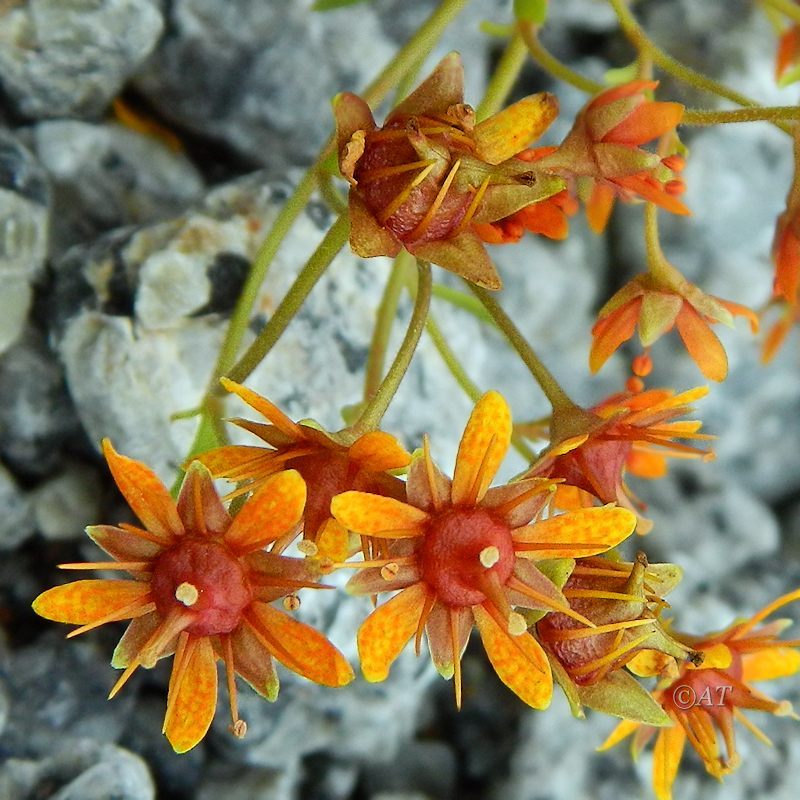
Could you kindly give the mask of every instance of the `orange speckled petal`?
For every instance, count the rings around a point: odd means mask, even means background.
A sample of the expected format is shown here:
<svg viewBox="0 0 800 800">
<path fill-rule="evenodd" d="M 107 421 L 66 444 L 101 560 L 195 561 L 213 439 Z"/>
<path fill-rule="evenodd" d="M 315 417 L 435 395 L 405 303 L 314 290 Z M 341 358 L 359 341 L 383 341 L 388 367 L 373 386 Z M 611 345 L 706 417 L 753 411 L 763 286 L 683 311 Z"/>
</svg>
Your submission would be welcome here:
<svg viewBox="0 0 800 800">
<path fill-rule="evenodd" d="M 331 503 L 331 512 L 337 521 L 353 532 L 376 536 L 398 537 L 423 535 L 423 525 L 428 518 L 428 513 L 392 498 L 362 492 L 348 491 L 334 497 Z"/>
<path fill-rule="evenodd" d="M 149 583 L 131 580 L 82 580 L 52 588 L 39 595 L 32 604 L 33 610 L 39 615 L 47 619 L 65 623 L 82 625 L 94 622 L 105 617 L 114 611 L 138 602 L 143 605 L 149 601 L 150 591 Z"/>
<path fill-rule="evenodd" d="M 280 662 L 293 671 L 313 682 L 330 687 L 342 687 L 354 679 L 353 670 L 343 655 L 317 630 L 264 603 L 254 602 L 251 607 L 247 620 L 265 645 Z"/>
<path fill-rule="evenodd" d="M 221 535 L 229 526 L 232 520 L 220 499 L 213 482 L 211 474 L 206 466 L 196 460 L 189 466 L 183 481 L 177 503 L 178 513 L 187 531 L 203 535 Z"/>
<path fill-rule="evenodd" d="M 653 759 L 653 789 L 658 800 L 672 800 L 672 786 L 677 775 L 678 770 L 686 740 L 686 733 L 680 725 L 674 723 L 673 727 L 660 731 L 654 748 Z"/>
<path fill-rule="evenodd" d="M 599 751 L 604 751 L 612 747 L 632 734 L 641 726 L 641 722 L 630 720 L 622 720 L 612 731 L 603 743 L 596 749 Z"/>
<path fill-rule="evenodd" d="M 742 659 L 743 672 L 742 679 L 744 683 L 773 680 L 794 675 L 800 670 L 800 651 L 790 647 L 770 647 L 759 651 L 745 654 Z"/>
<path fill-rule="evenodd" d="M 362 672 L 367 681 L 374 682 L 384 681 L 388 675 L 390 667 L 416 631 L 428 592 L 424 584 L 418 583 L 405 589 L 386 603 L 378 607 L 362 624 L 358 632 L 357 640 Z"/>
<path fill-rule="evenodd" d="M 350 447 L 348 455 L 353 460 L 359 463 L 363 469 L 379 472 L 398 469 L 408 466 L 411 460 L 411 456 L 399 443 L 394 437 L 387 433 L 380 431 L 372 431 L 362 436 Z"/>
<path fill-rule="evenodd" d="M 109 439 L 104 439 L 102 445 L 109 468 L 119 489 L 132 510 L 141 521 L 146 529 L 168 542 L 183 534 L 184 530 L 175 503 L 166 488 L 151 469 L 141 462 L 118 454 L 114 449 Z"/>
<path fill-rule="evenodd" d="M 688 352 L 706 378 L 719 382 L 726 378 L 728 371 L 727 355 L 719 339 L 706 322 L 689 303 L 685 303 L 676 319 L 676 327 Z"/>
<path fill-rule="evenodd" d="M 667 460 L 663 454 L 658 452 L 639 450 L 632 450 L 626 461 L 626 469 L 632 474 L 640 478 L 649 479 L 655 479 L 663 477 L 667 474 L 668 470 Z"/>
<path fill-rule="evenodd" d="M 638 106 L 617 125 L 604 135 L 602 141 L 635 146 L 648 142 L 659 137 L 676 126 L 683 116 L 684 106 L 678 103 L 670 102 L 645 102 Z"/>
<path fill-rule="evenodd" d="M 301 440 L 305 438 L 301 427 L 294 422 L 275 405 L 270 401 L 244 386 L 226 378 L 221 378 L 220 382 L 226 390 L 237 395 L 246 403 L 261 414 L 283 433 L 295 440 Z"/>
<path fill-rule="evenodd" d="M 536 709 L 543 709 L 549 706 L 552 696 L 553 682 L 549 662 L 542 648 L 530 633 L 525 633 L 520 636 L 513 636 L 501 629 L 492 617 L 480 606 L 474 606 L 473 611 L 476 624 L 489 660 L 501 681 L 528 705 Z"/>
<path fill-rule="evenodd" d="M 554 95 L 543 92 L 523 98 L 475 126 L 474 131 L 478 156 L 483 160 L 496 165 L 514 156 L 542 135 L 558 115 L 558 100 Z"/>
<path fill-rule="evenodd" d="M 551 558 L 584 557 L 601 553 L 615 546 L 632 534 L 636 526 L 636 515 L 627 509 L 613 506 L 606 506 L 599 508 L 587 508 L 566 513 L 513 531 L 514 544 L 518 555 L 538 560 Z"/>
<path fill-rule="evenodd" d="M 503 396 L 494 390 L 483 395 L 476 404 L 468 421 L 459 446 L 451 491 L 452 505 L 474 505 L 482 500 L 509 448 L 512 429 L 511 411 Z"/>
<path fill-rule="evenodd" d="M 231 475 L 235 475 L 237 480 L 241 476 L 248 477 L 262 474 L 269 464 L 274 455 L 274 450 L 264 447 L 237 445 L 229 445 L 216 448 L 196 456 L 195 459 L 205 466 L 215 478 L 227 478 Z"/>
<path fill-rule="evenodd" d="M 586 210 L 587 222 L 591 230 L 598 235 L 603 233 L 611 216 L 616 195 L 614 189 L 605 183 L 595 182 L 588 200 L 586 202 Z"/>
<path fill-rule="evenodd" d="M 640 677 L 654 677 L 659 675 L 666 669 L 675 664 L 675 660 L 673 657 L 661 652 L 652 650 L 641 650 L 635 654 L 631 660 L 626 664 L 626 668 L 634 674 Z"/>
<path fill-rule="evenodd" d="M 287 470 L 278 473 L 271 477 L 248 499 L 234 519 L 224 538 L 226 543 L 240 553 L 258 550 L 292 530 L 302 517 L 306 499 L 306 485 L 299 473 L 294 470 Z"/>
<path fill-rule="evenodd" d="M 217 678 L 216 659 L 210 639 L 206 637 L 196 637 L 189 640 L 184 656 L 186 664 L 182 667 L 179 680 L 172 686 L 168 700 L 169 715 L 165 720 L 165 734 L 176 753 L 184 753 L 196 746 L 202 739 L 208 730 L 215 714 L 217 699 Z"/>
</svg>

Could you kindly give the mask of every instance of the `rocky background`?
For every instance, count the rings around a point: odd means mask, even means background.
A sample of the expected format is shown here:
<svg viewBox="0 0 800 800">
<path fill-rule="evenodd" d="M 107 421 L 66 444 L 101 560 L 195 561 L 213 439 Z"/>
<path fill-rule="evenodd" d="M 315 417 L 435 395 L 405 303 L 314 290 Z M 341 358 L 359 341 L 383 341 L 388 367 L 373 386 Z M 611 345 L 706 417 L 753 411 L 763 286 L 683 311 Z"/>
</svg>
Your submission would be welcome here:
<svg viewBox="0 0 800 800">
<path fill-rule="evenodd" d="M 241 743 L 228 736 L 223 714 L 200 747 L 176 757 L 160 733 L 168 668 L 140 672 L 113 703 L 104 699 L 115 677 L 107 663 L 119 630 L 102 630 L 65 644 L 63 628 L 35 618 L 29 604 L 39 591 L 64 579 L 53 565 L 96 556 L 82 532 L 86 524 L 123 519 L 126 512 L 97 453 L 98 440 L 109 435 L 121 452 L 146 460 L 169 482 L 193 437 L 193 422 L 170 417 L 197 404 L 252 255 L 292 185 L 330 131 L 329 101 L 334 92 L 363 88 L 436 4 L 430 0 L 381 0 L 328 14 L 311 13 L 308 0 L 0 0 L 0 800 L 146 800 L 151 797 L 244 800 L 576 800 L 649 797 L 649 753 L 633 766 L 623 746 L 603 756 L 593 751 L 615 723 L 606 717 L 572 720 L 560 695 L 546 714 L 528 711 L 495 679 L 478 646 L 465 656 L 465 710 L 455 713 L 449 684 L 433 679 L 431 665 L 406 653 L 385 684 L 322 690 L 282 670 L 283 691 L 273 707 L 243 689 L 241 703 L 250 734 Z M 720 437 L 714 464 L 677 464 L 666 480 L 638 487 L 658 524 L 644 544 L 651 560 L 672 559 L 685 567 L 686 579 L 671 599 L 680 628 L 698 632 L 725 625 L 800 583 L 800 380 L 796 333 L 770 367 L 759 366 L 757 344 L 741 326 L 722 333 L 731 361 L 731 377 L 698 406 L 707 429 Z M 666 252 L 690 278 L 723 297 L 758 306 L 770 294 L 770 236 L 792 174 L 790 140 L 764 123 L 684 132 L 692 153 L 686 175 L 693 218 L 663 221 Z M 591 319 L 605 297 L 643 266 L 639 209 L 617 209 L 608 237 L 590 236 L 580 218 L 562 245 L 532 238 L 495 252 L 507 287 L 502 301 L 575 396 L 588 403 L 622 387 L 627 363 L 621 357 L 593 379 L 586 368 Z M 340 426 L 339 408 L 358 400 L 371 327 L 387 268 L 380 260 L 363 262 L 346 252 L 337 259 L 279 345 L 249 382 L 292 414 Z M 797 90 L 777 91 L 772 80 L 773 34 L 750 1 L 641 0 L 636 11 L 659 42 L 675 55 L 767 103 L 794 104 Z M 771 750 L 740 731 L 744 766 L 721 787 L 708 778 L 694 756 L 687 757 L 675 791 L 678 798 L 795 798 L 800 767 L 800 728 L 789 719 L 758 719 L 776 744 Z M 449 469 L 470 406 L 425 339 L 385 424 L 413 447 L 429 431 L 438 462 Z M 438 300 L 433 311 L 477 384 L 505 392 L 520 419 L 544 414 L 543 398 L 498 335 Z M 558 55 L 595 78 L 632 58 L 607 6 L 598 0 L 554 1 L 545 41 Z M 472 0 L 425 67 L 453 48 L 465 56 L 469 99 L 477 101 L 503 43 L 478 31 L 480 20 L 508 21 L 508 0 Z M 287 240 L 262 292 L 254 327 L 263 323 L 330 221 L 326 206 L 315 200 Z M 305 598 L 300 613 L 354 658 L 354 633 L 369 604 L 326 594 Z M 702 379 L 684 353 L 669 339 L 657 345 L 655 383 L 687 389 Z M 517 92 L 556 90 L 564 113 L 546 141 L 557 142 L 585 98 L 528 66 Z M 167 138 L 137 132 L 115 121 L 110 104 L 119 97 L 172 132 Z M 666 81 L 667 91 L 695 106 L 710 102 Z M 800 682 L 788 680 L 775 691 L 800 700 Z"/>
</svg>

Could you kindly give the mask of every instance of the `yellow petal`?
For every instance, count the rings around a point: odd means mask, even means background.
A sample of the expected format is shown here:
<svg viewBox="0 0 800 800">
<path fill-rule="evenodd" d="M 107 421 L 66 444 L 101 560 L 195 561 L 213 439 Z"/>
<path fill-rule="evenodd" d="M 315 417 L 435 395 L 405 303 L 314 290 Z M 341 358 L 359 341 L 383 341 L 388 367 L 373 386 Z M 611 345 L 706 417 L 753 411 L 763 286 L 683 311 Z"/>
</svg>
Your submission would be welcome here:
<svg viewBox="0 0 800 800">
<path fill-rule="evenodd" d="M 659 651 L 649 650 L 640 650 L 626 665 L 627 669 L 639 677 L 654 677 L 659 675 L 666 669 L 675 663 L 675 658 Z"/>
<path fill-rule="evenodd" d="M 686 734 L 680 725 L 676 724 L 672 727 L 660 731 L 654 748 L 653 761 L 653 788 L 658 800 L 672 800 L 672 786 L 677 775 L 686 739 Z"/>
<path fill-rule="evenodd" d="M 248 621 L 252 628 L 270 651 L 286 667 L 313 682 L 332 687 L 340 687 L 349 683 L 354 677 L 352 668 L 342 654 L 320 633 L 311 627 L 264 603 L 257 602 L 252 605 Z"/>
<path fill-rule="evenodd" d="M 800 651 L 790 647 L 770 647 L 759 651 L 745 654 L 742 660 L 743 670 L 742 679 L 744 683 L 772 680 L 793 675 L 800 671 Z"/>
<path fill-rule="evenodd" d="M 244 386 L 226 378 L 221 378 L 220 382 L 226 390 L 237 395 L 246 403 L 265 417 L 282 432 L 294 440 L 301 440 L 305 438 L 302 429 L 270 401 Z"/>
<path fill-rule="evenodd" d="M 628 509 L 612 506 L 607 506 L 600 508 L 587 508 L 569 512 L 513 531 L 514 544 L 518 555 L 538 559 L 573 557 L 584 557 L 601 553 L 615 546 L 628 537 L 636 527 L 636 516 Z"/>
<path fill-rule="evenodd" d="M 424 584 L 418 583 L 405 589 L 386 603 L 378 607 L 362 624 L 358 632 L 358 648 L 363 675 L 369 682 L 378 682 L 386 679 L 391 665 L 416 631 L 428 592 Z"/>
<path fill-rule="evenodd" d="M 349 534 L 347 529 L 336 520 L 331 518 L 324 523 L 316 539 L 319 558 L 328 559 L 334 562 L 342 562 L 346 560 L 349 554 Z"/>
<path fill-rule="evenodd" d="M 173 671 L 180 667 L 180 676 L 170 688 L 168 703 L 169 712 L 165 722 L 165 734 L 176 753 L 183 753 L 191 749 L 199 743 L 208 731 L 216 710 L 217 694 L 217 677 L 216 660 L 210 640 L 206 637 L 190 638 L 183 655 L 184 665 L 175 663 Z"/>
<path fill-rule="evenodd" d="M 270 477 L 245 503 L 233 521 L 224 537 L 226 543 L 239 552 L 255 551 L 276 540 L 293 529 L 302 517 L 306 499 L 306 485 L 299 473 L 294 470 L 285 470 Z"/>
<path fill-rule="evenodd" d="M 85 625 L 101 619 L 118 609 L 122 609 L 139 601 L 143 604 L 149 601 L 150 587 L 149 583 L 131 580 L 82 580 L 52 588 L 39 595 L 32 605 L 34 611 L 44 618 L 64 623 Z"/>
<path fill-rule="evenodd" d="M 489 391 L 479 399 L 468 421 L 459 446 L 451 491 L 452 503 L 456 505 L 472 505 L 478 503 L 484 496 L 510 445 L 512 425 L 511 412 L 504 398 L 497 391 Z"/>
<path fill-rule="evenodd" d="M 177 535 L 182 535 L 184 531 L 175 503 L 166 488 L 151 469 L 141 462 L 118 454 L 114 449 L 109 439 L 104 439 L 102 445 L 109 468 L 119 489 L 132 510 L 141 521 L 146 529 L 167 541 L 171 540 Z"/>
<path fill-rule="evenodd" d="M 353 460 L 357 462 L 365 469 L 378 472 L 398 469 L 408 466 L 411 460 L 411 456 L 399 443 L 394 437 L 387 433 L 380 431 L 372 431 L 362 436 L 350 447 L 348 455 Z"/>
<path fill-rule="evenodd" d="M 357 533 L 378 536 L 384 535 L 393 537 L 422 535 L 423 531 L 423 524 L 428 518 L 428 513 L 392 498 L 362 492 L 348 491 L 334 497 L 331 503 L 331 514 L 346 528 Z"/>
<path fill-rule="evenodd" d="M 477 125 L 474 130 L 478 157 L 494 165 L 499 164 L 517 154 L 542 135 L 558 114 L 558 100 L 554 95 L 543 92 L 523 98 Z"/>
<path fill-rule="evenodd" d="M 730 649 L 723 643 L 719 643 L 702 649 L 703 659 L 702 664 L 699 666 L 704 669 L 726 669 L 730 667 L 732 662 L 732 654 Z"/>
<path fill-rule="evenodd" d="M 478 630 L 488 657 L 499 678 L 509 688 L 527 704 L 536 709 L 543 709 L 549 706 L 552 696 L 553 682 L 549 662 L 542 648 L 532 635 L 525 633 L 519 636 L 512 636 L 500 627 L 490 615 L 480 606 L 474 606 L 473 612 Z"/>
<path fill-rule="evenodd" d="M 641 726 L 641 722 L 630 720 L 621 720 L 606 739 L 597 749 L 599 751 L 604 751 L 614 746 L 618 743 L 626 738 L 633 733 Z"/>
</svg>

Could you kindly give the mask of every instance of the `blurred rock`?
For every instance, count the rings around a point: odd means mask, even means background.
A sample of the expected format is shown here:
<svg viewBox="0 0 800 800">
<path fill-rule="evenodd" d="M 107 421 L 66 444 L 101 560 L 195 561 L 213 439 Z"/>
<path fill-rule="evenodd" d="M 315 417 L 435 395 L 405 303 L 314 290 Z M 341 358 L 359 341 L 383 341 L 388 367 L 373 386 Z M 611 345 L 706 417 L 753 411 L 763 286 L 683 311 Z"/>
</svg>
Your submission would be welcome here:
<svg viewBox="0 0 800 800">
<path fill-rule="evenodd" d="M 9 466 L 24 476 L 37 478 L 51 474 L 57 469 L 63 456 L 62 450 L 67 440 L 78 435 L 79 426 L 72 403 L 65 389 L 63 370 L 54 353 L 48 347 L 39 331 L 29 326 L 16 343 L 0 357 L 0 455 Z"/>
<path fill-rule="evenodd" d="M 32 509 L 29 500 L 16 483 L 13 477 L 0 463 L 0 551 L 13 550 L 33 534 L 34 530 L 34 519 Z"/>
<path fill-rule="evenodd" d="M 71 120 L 43 121 L 22 133 L 48 174 L 53 188 L 53 218 L 50 256 L 58 256 L 71 245 L 92 240 L 105 231 L 125 225 L 151 222 L 174 216 L 199 197 L 204 183 L 196 169 L 185 156 L 172 150 L 158 139 L 132 131 L 119 124 L 96 124 Z"/>
<path fill-rule="evenodd" d="M 32 283 L 40 274 L 47 251 L 49 194 L 46 176 L 40 165 L 26 148 L 8 132 L 0 129 L 0 286 L 0 355 L 16 340 L 24 326 L 32 296 Z"/>
<path fill-rule="evenodd" d="M 40 534 L 49 540 L 69 540 L 82 539 L 87 525 L 96 523 L 100 516 L 100 509 L 103 490 L 103 484 L 98 473 L 94 468 L 78 463 L 68 463 L 63 471 L 35 489 L 32 500 L 37 529 Z"/>
<path fill-rule="evenodd" d="M 17 112 L 26 118 L 95 117 L 101 114 L 123 84 L 148 56 L 160 36 L 163 25 L 159 2 L 155 0 L 79 0 L 32 0 L 24 4 L 3 9 L 0 30 L 0 86 L 13 103 Z"/>
</svg>

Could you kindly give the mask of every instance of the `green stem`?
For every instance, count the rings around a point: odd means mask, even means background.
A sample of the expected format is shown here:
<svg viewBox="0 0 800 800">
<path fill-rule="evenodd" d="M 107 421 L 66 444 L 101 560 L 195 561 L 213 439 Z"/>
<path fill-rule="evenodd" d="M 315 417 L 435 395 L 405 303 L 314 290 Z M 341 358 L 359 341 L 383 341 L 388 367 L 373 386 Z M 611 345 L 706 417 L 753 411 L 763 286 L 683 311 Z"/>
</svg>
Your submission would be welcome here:
<svg viewBox="0 0 800 800">
<path fill-rule="evenodd" d="M 513 34 L 506 47 L 488 84 L 483 98 L 476 110 L 476 118 L 478 122 L 491 116 L 499 111 L 504 105 L 512 90 L 527 57 L 527 48 L 519 30 Z"/>
<path fill-rule="evenodd" d="M 683 279 L 682 275 L 666 258 L 661 247 L 658 226 L 658 207 L 653 203 L 646 203 L 644 217 L 644 231 L 648 272 L 659 285 L 672 288 L 679 286 Z"/>
<path fill-rule="evenodd" d="M 381 382 L 383 374 L 386 352 L 393 323 L 395 319 L 407 268 L 411 265 L 413 258 L 407 251 L 402 250 L 396 258 L 391 269 L 377 312 L 367 362 L 364 389 L 364 400 L 368 401 L 376 392 Z"/>
<path fill-rule="evenodd" d="M 276 343 L 324 272 L 346 243 L 349 232 L 349 217 L 344 213 L 334 223 L 328 231 L 320 244 L 301 270 L 292 286 L 254 341 L 228 373 L 230 379 L 240 383 L 247 378 Z"/>
<path fill-rule="evenodd" d="M 729 100 L 741 106 L 758 108 L 760 104 L 748 97 L 682 63 L 665 52 L 652 41 L 639 24 L 627 5 L 626 0 L 608 0 L 616 14 L 623 32 L 638 51 L 649 54 L 654 64 L 683 82 L 696 88 Z M 784 131 L 790 132 L 786 125 L 779 123 L 773 123 Z"/>
<path fill-rule="evenodd" d="M 792 0 L 761 0 L 762 3 L 779 11 L 800 25 L 800 7 Z"/>
<path fill-rule="evenodd" d="M 681 120 L 681 124 L 702 126 L 729 123 L 764 121 L 775 123 L 785 120 L 790 121 L 800 120 L 800 106 L 776 106 L 774 107 L 753 107 L 731 110 L 716 110 L 686 109 Z"/>
<path fill-rule="evenodd" d="M 321 196 L 332 212 L 337 215 L 344 213 L 348 210 L 348 203 L 343 194 L 339 191 L 334 182 L 334 176 L 327 170 L 320 168 L 317 172 L 318 187 Z"/>
<path fill-rule="evenodd" d="M 407 371 L 425 326 L 430 304 L 432 284 L 431 267 L 428 262 L 417 260 L 419 276 L 419 282 L 415 304 L 407 331 L 393 362 L 386 375 L 360 416 L 359 420 L 352 426 L 352 434 L 356 436 L 377 428 Z"/>
<path fill-rule="evenodd" d="M 569 397 L 550 372 L 541 361 L 533 349 L 491 293 L 484 289 L 473 284 L 467 283 L 470 289 L 482 303 L 497 325 L 517 352 L 544 393 L 551 405 L 554 411 L 571 409 L 576 408 L 576 404 Z"/>
<path fill-rule="evenodd" d="M 518 26 L 531 57 L 546 71 L 554 77 L 576 88 L 589 94 L 596 94 L 607 88 L 601 84 L 591 80 L 576 72 L 554 56 L 542 45 L 538 35 L 538 26 L 528 22 L 519 22 Z"/>
</svg>

